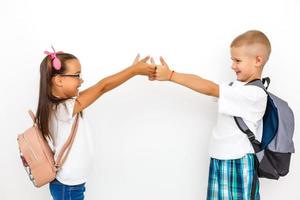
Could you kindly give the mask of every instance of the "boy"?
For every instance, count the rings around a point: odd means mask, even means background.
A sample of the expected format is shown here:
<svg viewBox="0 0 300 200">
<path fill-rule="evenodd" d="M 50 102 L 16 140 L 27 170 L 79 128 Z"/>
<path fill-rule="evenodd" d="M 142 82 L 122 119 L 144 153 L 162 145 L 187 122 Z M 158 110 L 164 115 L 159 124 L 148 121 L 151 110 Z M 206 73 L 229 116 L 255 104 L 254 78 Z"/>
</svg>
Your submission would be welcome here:
<svg viewBox="0 0 300 200">
<path fill-rule="evenodd" d="M 234 120 L 233 116 L 241 116 L 260 142 L 262 133 L 262 118 L 265 111 L 267 99 L 267 95 L 262 89 L 255 86 L 245 85 L 247 83 L 257 79 L 261 79 L 263 68 L 269 57 L 271 50 L 271 46 L 269 41 L 265 34 L 260 31 L 255 30 L 251 30 L 240 35 L 233 40 L 230 47 L 232 63 L 231 69 L 236 73 L 237 80 L 231 85 L 220 85 L 191 74 L 180 73 L 170 70 L 167 64 L 162 57 L 160 58 L 161 64 L 156 71 L 156 80 L 164 81 L 167 80 L 184 86 L 200 93 L 211 96 L 218 97 L 218 119 L 213 131 L 211 140 L 209 153 L 211 158 L 210 163 L 207 196 L 207 200 L 231 200 L 260 199 L 258 179 L 255 169 L 255 157 L 253 148 L 246 135 L 239 129 Z"/>
</svg>

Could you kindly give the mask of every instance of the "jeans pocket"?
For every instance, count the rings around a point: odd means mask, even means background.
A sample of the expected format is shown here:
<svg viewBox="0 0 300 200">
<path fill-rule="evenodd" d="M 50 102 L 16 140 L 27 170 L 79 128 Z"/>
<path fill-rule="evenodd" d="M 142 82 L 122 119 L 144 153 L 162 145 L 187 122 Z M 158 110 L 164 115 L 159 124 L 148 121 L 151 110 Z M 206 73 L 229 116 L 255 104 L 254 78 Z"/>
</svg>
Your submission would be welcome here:
<svg viewBox="0 0 300 200">
<path fill-rule="evenodd" d="M 82 200 L 84 199 L 85 185 L 86 184 L 81 184 L 79 185 L 71 186 L 68 188 L 69 192 L 69 194 L 72 200 Z"/>
</svg>

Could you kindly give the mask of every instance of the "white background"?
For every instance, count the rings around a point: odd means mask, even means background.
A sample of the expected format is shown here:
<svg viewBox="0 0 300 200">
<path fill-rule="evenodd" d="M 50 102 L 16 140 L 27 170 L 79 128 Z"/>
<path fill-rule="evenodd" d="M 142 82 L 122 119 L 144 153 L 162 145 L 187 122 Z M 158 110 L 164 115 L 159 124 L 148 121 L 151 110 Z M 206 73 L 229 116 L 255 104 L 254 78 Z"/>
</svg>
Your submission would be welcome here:
<svg viewBox="0 0 300 200">
<path fill-rule="evenodd" d="M 99 80 L 130 65 L 138 51 L 144 56 L 151 54 L 157 59 L 162 54 L 173 70 L 196 74 L 219 83 L 231 81 L 235 78 L 230 68 L 229 45 L 235 36 L 250 29 L 259 29 L 266 33 L 272 44 L 272 54 L 263 74 L 271 77 L 272 82 L 269 90 L 287 100 L 294 111 L 296 122 L 294 141 L 297 149 L 299 142 L 298 128 L 300 107 L 299 88 L 299 37 L 300 1 L 295 0 L 269 1 L 256 0 L 246 1 L 235 0 L 217 1 L 183 0 L 185 1 L 139 0 L 82 1 L 0 0 L 0 49 L 1 67 L 0 87 L 1 91 L 0 106 L 0 160 L 1 165 L 0 180 L 0 200 L 33 200 L 50 199 L 48 188 L 35 189 L 29 181 L 19 159 L 16 135 L 32 124 L 26 112 L 28 108 L 36 109 L 39 83 L 39 64 L 44 56 L 43 51 L 50 50 L 50 44 L 54 45 L 56 49 L 75 54 L 81 61 L 85 81 L 82 89 L 94 84 Z M 205 200 L 208 174 L 208 144 L 212 129 L 216 120 L 217 104 L 213 99 L 169 82 L 151 82 L 145 77 L 135 77 L 123 85 L 100 98 L 97 102 L 87 109 L 85 115 L 89 122 L 94 136 L 95 150 L 95 164 L 87 185 L 86 200 Z M 299 199 L 300 158 L 298 153 L 292 156 L 291 172 L 279 181 L 261 180 L 261 196 L 263 200 Z"/>
</svg>

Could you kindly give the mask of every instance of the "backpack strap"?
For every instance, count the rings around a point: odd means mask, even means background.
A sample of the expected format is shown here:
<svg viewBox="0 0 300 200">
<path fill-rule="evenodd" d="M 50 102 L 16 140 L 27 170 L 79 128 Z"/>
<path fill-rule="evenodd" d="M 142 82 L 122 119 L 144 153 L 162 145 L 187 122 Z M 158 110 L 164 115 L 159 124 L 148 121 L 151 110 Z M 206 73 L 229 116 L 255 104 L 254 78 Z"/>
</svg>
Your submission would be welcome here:
<svg viewBox="0 0 300 200">
<path fill-rule="evenodd" d="M 33 112 L 31 111 L 33 110 L 28 110 L 28 112 L 34 124 L 36 123 L 36 118 Z"/>
<path fill-rule="evenodd" d="M 260 145 L 261 143 L 257 140 L 256 139 L 254 134 L 248 127 L 244 121 L 241 117 L 238 117 L 234 116 L 234 119 L 238 127 L 242 132 L 246 134 L 254 149 L 254 150 L 256 153 L 261 151 Z"/>
<path fill-rule="evenodd" d="M 56 171 L 57 170 L 59 170 L 64 163 L 69 153 L 75 138 L 77 132 L 79 120 L 79 112 L 76 116 L 72 126 L 71 132 L 67 140 L 63 146 L 61 150 L 58 155 L 57 159 L 55 162 Z M 36 125 L 36 118 L 32 110 L 29 110 L 28 112 L 33 121 L 34 125 L 35 127 Z"/>
<path fill-rule="evenodd" d="M 234 119 L 238 127 L 242 132 L 246 134 L 254 149 L 255 153 L 259 152 L 262 150 L 261 147 L 261 143 L 256 139 L 254 134 L 249 128 L 241 117 L 238 117 L 234 116 Z M 267 89 L 270 83 L 270 78 L 268 77 L 261 79 L 256 79 L 246 84 L 247 85 L 253 85 L 258 87 L 262 89 L 268 94 Z M 228 84 L 231 86 L 233 85 L 233 82 L 232 82 Z M 265 88 L 264 83 L 267 82 L 267 86 Z"/>
<path fill-rule="evenodd" d="M 80 116 L 79 112 L 76 116 L 72 126 L 71 132 L 67 140 L 63 146 L 61 150 L 58 155 L 57 159 L 55 163 L 56 169 L 59 170 L 61 168 L 65 161 L 70 151 L 76 135 L 78 127 L 79 119 L 79 114 Z"/>
<path fill-rule="evenodd" d="M 270 78 L 268 77 L 266 77 L 262 79 L 262 83 L 265 84 L 265 82 L 267 82 L 267 86 L 265 87 L 266 89 L 267 90 L 270 84 Z"/>
<path fill-rule="evenodd" d="M 267 88 L 269 87 L 270 82 L 270 78 L 268 77 L 264 78 L 262 80 L 258 79 L 253 80 L 249 82 L 246 84 L 244 85 L 251 85 L 256 86 L 262 89 L 268 94 Z M 265 88 L 265 85 L 264 85 L 267 81 L 267 85 Z"/>
</svg>

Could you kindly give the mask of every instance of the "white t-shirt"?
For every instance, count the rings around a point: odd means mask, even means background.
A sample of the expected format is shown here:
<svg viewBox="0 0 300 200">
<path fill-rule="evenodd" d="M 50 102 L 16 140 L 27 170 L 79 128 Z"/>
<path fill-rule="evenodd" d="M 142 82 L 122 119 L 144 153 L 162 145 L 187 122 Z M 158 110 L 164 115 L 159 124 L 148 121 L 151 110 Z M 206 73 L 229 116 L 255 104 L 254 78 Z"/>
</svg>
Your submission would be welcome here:
<svg viewBox="0 0 300 200">
<path fill-rule="evenodd" d="M 246 82 L 235 81 L 231 87 L 228 84 L 220 85 L 219 89 L 218 110 L 218 115 L 217 122 L 213 130 L 209 151 L 210 157 L 222 160 L 233 159 L 237 159 L 242 157 L 248 153 L 254 153 L 253 147 L 247 137 L 238 127 L 234 120 L 233 116 L 242 117 L 249 128 L 255 135 L 257 140 L 261 141 L 262 133 L 262 118 L 266 109 L 267 97 L 266 93 L 260 87 L 249 85 L 245 86 Z"/>
<path fill-rule="evenodd" d="M 90 132 L 84 116 L 83 117 L 79 117 L 79 121 L 78 128 L 74 141 L 68 156 L 65 162 L 62 167 L 57 174 L 56 179 L 62 183 L 68 185 L 75 185 L 85 183 L 87 179 L 88 174 L 91 170 L 93 149 L 92 146 L 92 142 Z M 61 149 L 70 135 L 72 126 L 76 116 L 72 116 L 75 103 L 75 99 L 69 99 L 57 105 L 57 110 L 52 113 L 50 120 L 50 127 L 49 127 L 53 140 L 53 147 L 55 154 L 54 156 L 56 160 Z"/>
</svg>

